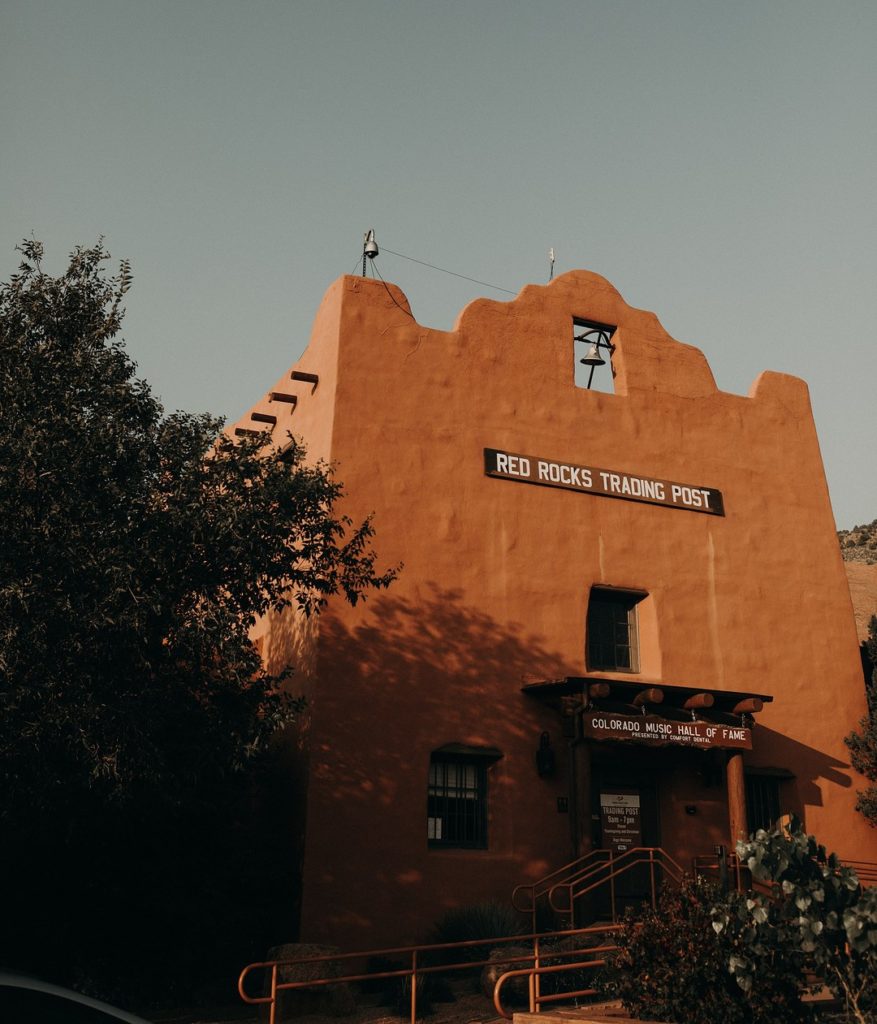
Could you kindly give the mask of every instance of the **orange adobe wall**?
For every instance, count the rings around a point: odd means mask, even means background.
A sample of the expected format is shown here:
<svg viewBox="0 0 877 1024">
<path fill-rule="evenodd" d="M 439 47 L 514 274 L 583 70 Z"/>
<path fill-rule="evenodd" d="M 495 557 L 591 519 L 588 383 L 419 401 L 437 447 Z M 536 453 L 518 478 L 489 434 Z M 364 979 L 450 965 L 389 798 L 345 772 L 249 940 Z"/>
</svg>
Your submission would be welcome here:
<svg viewBox="0 0 877 1024">
<path fill-rule="evenodd" d="M 862 781 L 851 769 L 843 739 L 866 710 L 852 609 L 805 384 L 787 375 L 763 372 L 746 398 L 718 391 L 703 353 L 668 336 L 654 315 L 628 306 L 607 280 L 578 270 L 542 286 L 527 286 L 511 303 L 479 300 L 465 307 L 451 333 L 419 326 L 397 287 L 348 276 L 332 284 L 319 311 L 310 345 L 292 371 L 318 376 L 316 385 L 283 377 L 237 426 L 252 429 L 251 412 L 275 417 L 271 441 L 281 443 L 288 430 L 303 438 L 311 456 L 333 461 L 347 493 L 345 510 L 355 521 L 373 513 L 381 565 L 405 564 L 395 585 L 354 608 L 335 600 L 317 622 L 304 625 L 288 614 L 261 622 L 257 634 L 269 665 L 296 664 L 293 686 L 310 699 L 298 745 L 288 814 L 305 812 L 301 938 L 362 948 L 422 940 L 445 909 L 487 898 L 507 900 L 514 885 L 539 878 L 599 840 L 597 791 L 612 785 L 641 793 L 645 841 L 662 846 L 682 864 L 730 839 L 725 751 L 649 747 L 577 736 L 569 703 L 587 701 L 589 681 L 772 696 L 756 716 L 744 769 L 776 786 L 784 813 L 796 811 L 827 846 L 848 858 L 877 861 L 877 835 L 853 809 Z M 721 491 L 725 515 L 492 477 L 485 471 L 485 448 Z M 486 849 L 441 847 L 427 841 L 430 758 L 444 748 L 479 755 L 486 780 Z M 639 671 L 588 671 L 585 654 L 589 599 L 594 585 L 638 594 Z M 586 390 L 573 383 L 573 319 L 613 326 L 615 394 Z M 534 754 L 545 732 L 556 756 L 554 774 L 537 775 Z M 548 700 L 521 687 L 544 680 L 573 680 L 560 698 Z M 296 404 L 267 397 L 293 391 Z"/>
</svg>

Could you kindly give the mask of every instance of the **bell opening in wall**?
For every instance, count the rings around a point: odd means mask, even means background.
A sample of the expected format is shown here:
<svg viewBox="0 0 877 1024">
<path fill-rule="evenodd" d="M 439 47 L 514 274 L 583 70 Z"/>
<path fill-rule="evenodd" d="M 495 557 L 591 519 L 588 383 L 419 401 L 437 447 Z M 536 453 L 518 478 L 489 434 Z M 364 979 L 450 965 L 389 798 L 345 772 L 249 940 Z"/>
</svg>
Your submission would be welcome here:
<svg viewBox="0 0 877 1024">
<path fill-rule="evenodd" d="M 582 318 L 573 317 L 573 359 L 575 385 L 586 390 L 600 391 L 606 393 L 614 393 L 614 383 L 615 369 L 613 362 L 615 348 L 612 339 L 617 327 Z"/>
</svg>

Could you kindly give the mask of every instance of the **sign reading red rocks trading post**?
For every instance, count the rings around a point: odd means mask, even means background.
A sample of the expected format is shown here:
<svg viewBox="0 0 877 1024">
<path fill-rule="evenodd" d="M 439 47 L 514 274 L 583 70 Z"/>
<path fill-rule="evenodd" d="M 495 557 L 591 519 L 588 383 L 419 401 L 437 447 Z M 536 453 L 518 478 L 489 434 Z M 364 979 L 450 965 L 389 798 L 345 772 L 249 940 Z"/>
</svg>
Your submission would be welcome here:
<svg viewBox="0 0 877 1024">
<path fill-rule="evenodd" d="M 583 715 L 584 736 L 598 740 L 628 741 L 655 746 L 676 745 L 690 746 L 703 748 L 716 747 L 752 749 L 751 731 L 748 727 L 701 721 L 680 722 L 651 715 L 629 715 L 598 711 L 590 711 Z"/>
<path fill-rule="evenodd" d="M 484 453 L 485 474 L 492 477 L 665 506 L 720 516 L 725 516 L 722 493 L 715 488 L 648 477 L 585 465 L 485 448 Z"/>
</svg>

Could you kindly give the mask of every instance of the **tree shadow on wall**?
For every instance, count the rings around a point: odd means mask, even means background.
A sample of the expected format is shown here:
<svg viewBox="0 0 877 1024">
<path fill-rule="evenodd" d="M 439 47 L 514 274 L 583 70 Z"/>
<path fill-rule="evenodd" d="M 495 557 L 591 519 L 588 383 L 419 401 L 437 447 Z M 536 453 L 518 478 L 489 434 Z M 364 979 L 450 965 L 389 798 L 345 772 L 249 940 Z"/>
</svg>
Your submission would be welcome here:
<svg viewBox="0 0 877 1024">
<path fill-rule="evenodd" d="M 804 804 L 823 806 L 822 793 L 818 784 L 820 779 L 845 789 L 853 785 L 849 762 L 842 761 L 770 728 L 756 724 L 757 748 L 770 751 L 771 758 L 778 766 L 789 769 L 794 772 L 798 794 L 802 809 Z"/>
<path fill-rule="evenodd" d="M 806 822 L 805 807 L 825 807 L 826 795 L 820 782 L 845 790 L 851 789 L 854 784 L 850 764 L 758 723 L 755 727 L 756 749 L 770 752 L 771 763 L 780 768 L 790 770 L 794 775 L 782 781 L 783 811 L 793 813 Z M 828 835 L 819 834 L 816 838 L 830 849 L 836 849 L 842 854 L 845 838 L 844 834 Z M 759 774 L 756 767 L 754 774 Z"/>
<path fill-rule="evenodd" d="M 558 815 L 555 791 L 566 787 L 564 757 L 558 756 L 558 775 L 550 782 L 537 777 L 534 753 L 545 730 L 560 748 L 560 722 L 557 711 L 520 692 L 524 682 L 563 677 L 579 669 L 523 623 L 503 622 L 465 602 L 460 591 L 428 585 L 408 597 L 382 595 L 361 608 L 321 614 L 316 665 L 319 683 L 309 698 L 310 733 L 309 848 L 305 886 L 330 896 L 320 919 L 325 922 L 325 935 L 349 947 L 352 932 L 372 935 L 382 920 L 406 918 L 397 932 L 422 939 L 425 923 L 407 904 L 433 900 L 435 917 L 447 907 L 492 896 L 507 900 L 514 883 L 540 876 L 569 858 L 569 819 Z M 452 743 L 502 752 L 489 766 L 490 852 L 430 851 L 427 842 L 427 782 L 431 752 Z M 492 891 L 483 891 L 488 860 L 502 865 Z M 356 852 L 356 872 L 345 872 L 338 846 Z M 546 836 L 557 836 L 556 864 L 545 857 Z M 368 901 L 356 894 L 364 883 L 369 887 Z"/>
<path fill-rule="evenodd" d="M 385 595 L 369 603 L 367 612 L 353 625 L 328 612 L 320 622 L 319 687 L 312 700 L 317 711 L 333 704 L 343 708 L 348 727 L 368 728 L 371 740 L 377 723 L 397 733 L 402 727 L 409 740 L 426 739 L 435 745 L 462 740 L 472 744 L 496 745 L 499 739 L 533 741 L 533 709 L 539 705 L 520 691 L 525 682 L 562 677 L 580 669 L 558 652 L 549 650 L 542 638 L 517 621 L 502 623 L 483 611 L 464 603 L 460 592 L 429 585 L 417 601 Z M 355 710 L 357 701 L 362 702 L 359 714 Z"/>
<path fill-rule="evenodd" d="M 414 933 L 414 910 L 405 921 L 408 901 L 423 907 L 430 889 L 434 889 L 436 916 L 442 908 L 482 897 L 484 855 L 429 851 L 426 840 L 427 780 L 430 753 L 450 743 L 495 748 L 504 755 L 490 767 L 490 854 L 506 860 L 496 873 L 496 896 L 508 898 L 510 875 L 518 882 L 536 879 L 568 859 L 554 796 L 567 788 L 566 759 L 559 755 L 557 776 L 551 782 L 537 778 L 533 762 L 541 731 L 549 731 L 560 753 L 560 724 L 557 711 L 520 692 L 523 683 L 580 674 L 581 668 L 524 623 L 503 621 L 465 602 L 463 592 L 425 584 L 406 596 L 382 595 L 355 609 L 328 610 L 319 618 L 317 654 L 312 664 L 320 682 L 311 695 L 311 820 L 319 822 L 312 835 L 307 884 L 329 896 L 323 917 L 327 934 L 345 946 L 353 933 L 367 934 L 387 918 Z M 796 773 L 787 786 L 794 810 L 823 804 L 822 782 L 847 789 L 853 784 L 847 763 L 760 725 L 761 742 L 775 763 Z M 357 868 L 347 876 L 337 853 L 342 846 L 356 858 Z M 555 836 L 556 859 L 548 859 L 546 835 Z M 273 644 L 293 643 L 294 626 L 287 637 L 275 635 Z M 370 898 L 364 901 L 355 891 L 367 880 Z"/>
<path fill-rule="evenodd" d="M 344 608 L 344 620 L 330 609 L 321 615 L 318 628 L 319 653 L 314 661 L 319 683 L 309 700 L 316 724 L 310 740 L 313 750 L 331 751 L 340 761 L 335 781 L 340 797 L 355 799 L 357 794 L 384 789 L 390 801 L 399 775 L 410 766 L 409 750 L 457 742 L 505 748 L 526 742 L 528 751 L 538 740 L 537 728 L 557 728 L 557 716 L 520 692 L 527 680 L 558 678 L 575 670 L 558 651 L 549 650 L 543 639 L 518 622 L 500 623 L 490 615 L 463 602 L 461 592 L 428 584 L 413 599 L 384 595 L 353 611 Z M 294 623 L 272 641 L 272 650 L 298 654 L 300 632 Z"/>
</svg>

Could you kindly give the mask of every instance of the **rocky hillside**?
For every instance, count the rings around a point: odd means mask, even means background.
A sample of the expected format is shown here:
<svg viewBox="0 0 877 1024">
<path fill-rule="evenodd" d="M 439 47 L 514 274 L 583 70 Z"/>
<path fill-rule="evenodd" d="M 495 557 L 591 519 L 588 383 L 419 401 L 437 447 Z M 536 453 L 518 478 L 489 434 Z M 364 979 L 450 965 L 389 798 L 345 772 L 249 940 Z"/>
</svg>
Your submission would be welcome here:
<svg viewBox="0 0 877 1024">
<path fill-rule="evenodd" d="M 869 638 L 869 625 L 873 617 L 877 615 L 877 519 L 869 524 L 855 527 L 848 531 L 838 531 L 838 537 L 848 579 L 855 616 L 858 635 L 860 642 Z"/>
<path fill-rule="evenodd" d="M 849 531 L 842 530 L 837 532 L 843 559 L 848 562 L 863 562 L 867 564 L 877 564 L 877 518 L 869 524 L 855 527 Z"/>
</svg>

